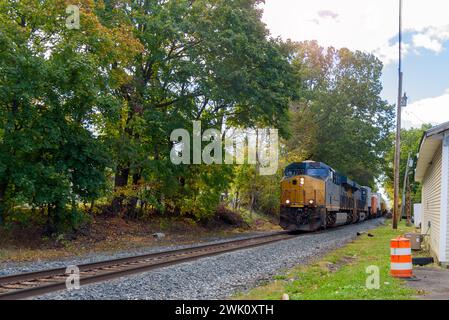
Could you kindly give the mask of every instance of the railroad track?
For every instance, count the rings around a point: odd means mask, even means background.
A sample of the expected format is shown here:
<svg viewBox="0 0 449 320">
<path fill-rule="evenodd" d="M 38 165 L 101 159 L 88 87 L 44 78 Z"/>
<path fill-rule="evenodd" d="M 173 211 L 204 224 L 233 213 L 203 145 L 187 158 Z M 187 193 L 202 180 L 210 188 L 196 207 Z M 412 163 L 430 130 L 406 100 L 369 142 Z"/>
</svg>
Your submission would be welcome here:
<svg viewBox="0 0 449 320">
<path fill-rule="evenodd" d="M 80 280 L 80 285 L 84 285 L 122 277 L 127 275 L 136 274 L 172 265 L 195 260 L 201 258 L 263 245 L 271 243 L 290 239 L 298 236 L 287 232 L 281 232 L 270 235 L 258 236 L 246 239 L 230 241 L 213 244 L 149 254 L 142 255 L 97 262 L 88 264 L 78 265 Z M 52 292 L 66 289 L 66 281 L 69 275 L 66 274 L 67 268 L 58 268 L 34 272 L 18 274 L 0 277 L 0 300 L 11 300 L 24 299 Z"/>
</svg>

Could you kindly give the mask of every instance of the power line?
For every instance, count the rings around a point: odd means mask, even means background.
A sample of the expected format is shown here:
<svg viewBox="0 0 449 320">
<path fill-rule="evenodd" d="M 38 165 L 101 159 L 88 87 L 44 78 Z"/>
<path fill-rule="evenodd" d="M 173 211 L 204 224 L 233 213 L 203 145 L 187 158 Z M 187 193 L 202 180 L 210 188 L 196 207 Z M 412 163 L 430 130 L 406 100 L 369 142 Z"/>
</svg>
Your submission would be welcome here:
<svg viewBox="0 0 449 320">
<path fill-rule="evenodd" d="M 405 110 L 405 112 L 409 115 L 410 115 L 414 116 L 417 120 L 421 122 L 421 124 L 424 124 L 429 123 L 423 120 L 419 117 L 413 112 L 408 110 Z"/>
</svg>

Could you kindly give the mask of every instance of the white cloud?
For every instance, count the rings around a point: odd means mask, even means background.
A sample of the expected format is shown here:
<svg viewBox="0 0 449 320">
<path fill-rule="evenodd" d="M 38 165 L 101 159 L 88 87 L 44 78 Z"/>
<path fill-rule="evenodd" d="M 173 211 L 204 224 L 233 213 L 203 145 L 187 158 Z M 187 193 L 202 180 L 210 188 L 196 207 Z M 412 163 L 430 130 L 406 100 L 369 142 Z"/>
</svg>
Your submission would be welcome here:
<svg viewBox="0 0 449 320">
<path fill-rule="evenodd" d="M 397 42 L 391 45 L 386 45 L 374 51 L 375 55 L 386 65 L 398 61 L 399 57 L 399 53 L 398 49 L 399 43 Z M 410 45 L 406 43 L 403 43 L 403 45 L 402 52 L 403 56 L 407 55 L 410 49 Z"/>
<path fill-rule="evenodd" d="M 353 50 L 361 50 L 375 53 L 387 64 L 397 61 L 397 48 L 392 42 L 398 33 L 398 1 L 386 0 L 367 1 L 353 0 L 340 0 L 336 1 L 324 0 L 266 0 L 264 7 L 264 20 L 274 36 L 279 36 L 299 41 L 304 40 L 318 40 L 323 46 L 347 47 Z M 449 39 L 449 27 L 448 23 L 449 1 L 445 0 L 404 0 L 404 13 L 403 24 L 405 32 L 412 32 L 414 36 L 409 48 L 408 52 L 414 52 L 421 47 L 438 53 L 443 50 L 443 42 Z"/>
<path fill-rule="evenodd" d="M 443 50 L 443 43 L 449 39 L 449 25 L 437 27 L 430 27 L 420 33 L 413 35 L 413 43 L 416 48 L 422 48 L 433 51 L 436 53 L 441 53 Z"/>
<path fill-rule="evenodd" d="M 443 44 L 440 40 L 432 38 L 429 34 L 425 34 L 424 33 L 420 34 L 417 34 L 413 36 L 413 45 L 418 48 L 422 48 L 430 50 L 435 52 L 438 53 L 442 52 L 443 48 Z"/>
<path fill-rule="evenodd" d="M 318 12 L 318 15 L 322 18 L 326 18 L 337 19 L 339 15 L 339 14 L 330 10 L 322 10 Z"/>
<path fill-rule="evenodd" d="M 441 124 L 449 121 L 449 90 L 447 90 L 446 93 L 441 96 L 437 97 L 423 99 L 418 101 L 411 104 L 407 107 L 403 109 L 403 125 L 405 128 L 409 128 L 413 127 L 418 128 L 423 124 L 428 123 L 435 125 Z"/>
</svg>

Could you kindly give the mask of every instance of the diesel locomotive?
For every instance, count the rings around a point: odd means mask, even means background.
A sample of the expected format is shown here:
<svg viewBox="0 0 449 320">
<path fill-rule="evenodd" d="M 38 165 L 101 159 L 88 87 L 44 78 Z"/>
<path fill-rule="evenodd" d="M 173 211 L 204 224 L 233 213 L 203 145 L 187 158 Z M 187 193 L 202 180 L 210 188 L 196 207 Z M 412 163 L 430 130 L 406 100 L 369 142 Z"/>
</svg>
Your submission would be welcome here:
<svg viewBox="0 0 449 320">
<path fill-rule="evenodd" d="M 280 224 L 283 229 L 299 231 L 315 231 L 322 228 L 324 229 L 347 224 L 351 224 L 378 217 L 382 215 L 381 198 L 380 194 L 374 193 L 369 187 L 361 186 L 347 177 L 340 174 L 324 163 L 311 161 L 291 164 L 285 168 L 284 177 L 281 183 L 281 195 Z"/>
</svg>

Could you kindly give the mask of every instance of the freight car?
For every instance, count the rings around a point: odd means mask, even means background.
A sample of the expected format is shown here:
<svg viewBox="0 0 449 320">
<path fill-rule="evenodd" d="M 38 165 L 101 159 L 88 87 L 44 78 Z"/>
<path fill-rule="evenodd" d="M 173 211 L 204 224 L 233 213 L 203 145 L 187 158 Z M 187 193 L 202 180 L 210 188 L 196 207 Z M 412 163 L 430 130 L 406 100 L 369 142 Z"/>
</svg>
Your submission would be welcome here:
<svg viewBox="0 0 449 320">
<path fill-rule="evenodd" d="M 387 204 L 381 197 L 381 210 L 380 215 L 383 216 L 387 215 L 388 213 L 388 209 Z"/>
<path fill-rule="evenodd" d="M 371 197 L 371 199 L 370 218 L 377 218 L 382 216 L 386 214 L 387 210 L 386 204 L 382 197 L 380 193 L 373 193 Z"/>
<path fill-rule="evenodd" d="M 281 196 L 280 223 L 281 227 L 287 230 L 311 231 L 360 222 L 377 216 L 377 195 L 373 204 L 372 190 L 368 187 L 361 186 L 347 177 L 338 173 L 326 164 L 320 162 L 307 161 L 299 163 L 293 163 L 286 167 L 281 184 Z M 376 211 L 375 216 L 371 213 L 374 207 Z"/>
<path fill-rule="evenodd" d="M 377 217 L 378 213 L 378 195 L 376 194 L 372 194 L 371 199 L 370 217 L 373 218 Z"/>
</svg>

